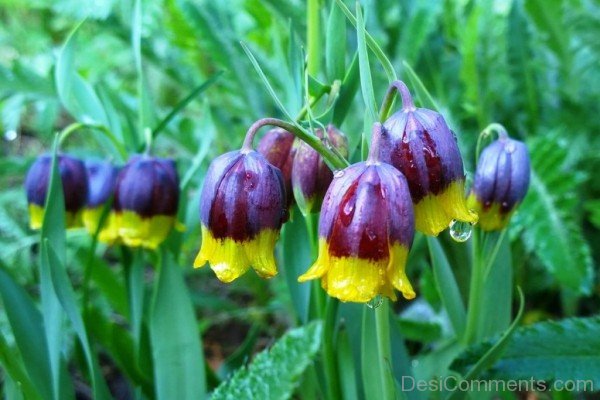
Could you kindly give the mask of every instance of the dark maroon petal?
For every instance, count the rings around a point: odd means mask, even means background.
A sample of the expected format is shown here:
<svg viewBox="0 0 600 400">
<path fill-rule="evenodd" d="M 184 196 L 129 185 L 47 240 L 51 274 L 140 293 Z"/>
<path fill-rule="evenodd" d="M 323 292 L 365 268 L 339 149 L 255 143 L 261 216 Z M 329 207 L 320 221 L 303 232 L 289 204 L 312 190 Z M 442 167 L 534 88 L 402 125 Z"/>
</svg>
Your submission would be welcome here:
<svg viewBox="0 0 600 400">
<path fill-rule="evenodd" d="M 400 170 L 406 176 L 414 204 L 418 202 L 428 194 L 438 194 L 445 190 L 453 181 L 464 178 L 462 161 L 456 139 L 439 113 L 425 109 L 418 109 L 414 111 L 401 110 L 392 116 L 384 123 L 380 159 L 391 164 Z"/>
<path fill-rule="evenodd" d="M 332 226 L 333 220 L 337 214 L 338 207 L 342 199 L 343 194 L 347 192 L 352 184 L 362 175 L 366 168 L 366 163 L 362 162 L 352 165 L 334 174 L 334 177 L 327 191 L 322 203 L 319 224 L 319 237 L 324 238 L 328 238 Z"/>
<path fill-rule="evenodd" d="M 389 229 L 390 203 L 387 198 L 387 192 L 396 188 L 388 186 L 389 176 L 383 179 L 380 175 L 380 165 L 367 165 L 363 174 L 351 184 L 347 191 L 341 195 L 341 200 L 337 206 L 337 213 L 333 219 L 332 228 L 327 239 L 330 254 L 337 257 L 347 257 L 352 256 L 367 259 L 377 260 L 389 257 L 390 235 Z"/>
<path fill-rule="evenodd" d="M 174 162 L 164 159 L 143 156 L 132 158 L 118 175 L 115 193 L 114 206 L 116 210 L 130 210 L 143 217 L 150 217 L 158 215 L 176 215 L 178 206 L 179 194 L 178 178 Z"/>
<path fill-rule="evenodd" d="M 274 229 L 279 230 L 286 216 L 285 207 L 285 190 L 280 170 L 273 166 L 259 153 L 254 151 L 227 159 L 216 160 L 218 165 L 210 168 L 210 178 L 212 182 L 217 182 L 215 190 L 203 189 L 201 204 L 202 210 L 210 204 L 210 209 L 208 213 L 208 227 L 216 238 L 232 238 L 237 241 L 242 241 L 253 237 L 260 231 L 264 229 Z M 221 176 L 215 173 L 221 171 Z"/>
<path fill-rule="evenodd" d="M 294 144 L 295 136 L 291 133 L 281 128 L 275 128 L 268 131 L 261 139 L 257 147 L 257 151 L 265 157 L 271 164 L 280 169 L 285 183 L 286 194 L 289 205 L 293 199 L 291 179 L 293 161 L 296 150 Z"/>
<path fill-rule="evenodd" d="M 527 147 L 521 142 L 506 138 L 502 138 L 493 142 L 482 151 L 477 166 L 473 187 L 473 192 L 486 209 L 494 204 L 499 204 L 502 212 L 508 212 L 514 208 L 516 204 L 522 201 L 528 189 L 530 174 L 530 162 Z"/>
<path fill-rule="evenodd" d="M 383 163 L 378 166 L 378 170 L 382 184 L 382 194 L 387 201 L 388 205 L 388 216 L 387 220 L 390 242 L 398 242 L 409 248 L 411 247 L 415 230 L 415 226 L 412 201 L 406 179 L 402 173 L 390 165 Z"/>
<path fill-rule="evenodd" d="M 242 156 L 242 154 L 238 151 L 232 151 L 221 155 L 212 161 L 207 171 L 202 188 L 200 206 L 200 218 L 202 223 L 206 226 L 208 226 L 212 206 L 217 193 L 217 191 L 225 175 Z"/>
<path fill-rule="evenodd" d="M 57 156 L 58 168 L 62 183 L 65 203 L 65 211 L 76 212 L 84 207 L 88 193 L 88 183 L 86 170 L 83 162 L 67 155 L 62 154 Z M 43 155 L 36 160 L 28 172 L 25 182 L 25 186 L 27 194 L 28 202 L 42 206 L 44 205 L 48 187 L 52 158 L 50 155 Z"/>
</svg>

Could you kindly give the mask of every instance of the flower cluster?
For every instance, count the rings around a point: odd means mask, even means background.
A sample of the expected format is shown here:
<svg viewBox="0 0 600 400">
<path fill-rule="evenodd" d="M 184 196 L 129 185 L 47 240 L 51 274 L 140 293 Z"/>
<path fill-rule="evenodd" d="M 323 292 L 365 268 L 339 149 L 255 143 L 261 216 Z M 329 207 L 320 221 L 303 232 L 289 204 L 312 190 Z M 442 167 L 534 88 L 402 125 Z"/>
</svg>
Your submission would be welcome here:
<svg viewBox="0 0 600 400">
<path fill-rule="evenodd" d="M 58 154 L 56 158 L 64 194 L 67 228 L 83 226 L 92 234 L 98 233 L 98 240 L 107 243 L 121 243 L 133 247 L 140 246 L 153 249 L 163 242 L 175 224 L 179 198 L 179 180 L 174 160 L 151 157 L 146 155 L 132 157 L 124 167 L 118 168 L 108 162 L 82 161 L 64 154 Z M 44 154 L 35 161 L 28 172 L 25 183 L 30 215 L 30 225 L 32 229 L 39 229 L 42 225 L 51 168 L 52 157 Z"/>
<path fill-rule="evenodd" d="M 440 113 L 423 108 L 416 108 L 405 84 L 398 80 L 391 85 L 386 98 L 389 104 L 397 90 L 402 98 L 402 108 L 382 123 L 374 124 L 369 158 L 333 173 L 323 159 L 324 151 L 297 139 L 300 134 L 293 126 L 274 119 L 259 120 L 249 129 L 242 149 L 222 155 L 213 161 L 207 173 L 201 196 L 202 247 L 194 264 L 198 268 L 208 263 L 221 281 L 231 282 L 252 267 L 262 277 L 273 277 L 277 272 L 273 254 L 280 229 L 288 215 L 287 210 L 295 199 L 304 214 L 320 210 L 318 259 L 300 278 L 300 282 L 318 278 L 329 295 L 344 301 L 367 302 L 379 294 L 396 299 L 395 288 L 408 300 L 416 296 L 404 270 L 415 230 L 435 237 L 454 221 L 476 224 L 480 212 L 483 229 L 492 229 L 504 226 L 514 208 L 524 197 L 528 183 L 529 168 L 526 148 L 521 144 L 502 137 L 482 154 L 469 203 L 466 198 L 463 164 L 456 138 Z M 343 134 L 331 125 L 314 133 L 317 139 L 326 140 L 337 155 L 347 156 L 347 143 Z M 267 133 L 259 143 L 258 152 L 252 149 L 253 137 L 259 128 L 267 124 L 279 126 Z"/>
</svg>

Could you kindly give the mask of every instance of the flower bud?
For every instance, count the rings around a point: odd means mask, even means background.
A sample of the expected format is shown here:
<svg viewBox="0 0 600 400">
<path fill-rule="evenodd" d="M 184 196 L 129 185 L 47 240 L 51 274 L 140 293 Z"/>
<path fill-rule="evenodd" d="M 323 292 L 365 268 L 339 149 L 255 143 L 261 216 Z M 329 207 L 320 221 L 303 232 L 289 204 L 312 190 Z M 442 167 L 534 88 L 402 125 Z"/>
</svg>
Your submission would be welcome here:
<svg viewBox="0 0 600 400">
<path fill-rule="evenodd" d="M 320 207 L 324 196 L 333 178 L 333 173 L 318 152 L 304 142 L 301 142 L 294 157 L 292 171 L 292 186 L 295 199 L 303 214 L 306 214 L 317 211 Z M 347 139 L 343 133 L 330 124 L 326 129 L 328 142 L 346 158 L 348 151 L 348 146 Z M 323 139 L 323 133 L 321 129 L 315 132 L 319 138 Z"/>
<path fill-rule="evenodd" d="M 368 161 L 355 164 L 336 174 L 324 198 L 319 223 L 319 254 L 317 260 L 306 273 L 299 277 L 300 282 L 312 279 L 320 278 L 323 287 L 329 295 L 342 301 L 367 302 L 380 293 L 395 301 L 394 287 L 400 291 L 407 300 L 415 297 L 415 293 L 405 273 L 405 265 L 414 234 L 414 220 L 410 194 L 406 180 L 400 172 L 389 164 Z"/>
<path fill-rule="evenodd" d="M 82 214 L 83 223 L 90 234 L 95 234 L 101 221 L 103 213 L 107 203 L 111 201 L 115 190 L 115 186 L 119 169 L 108 162 L 86 161 L 85 165 L 87 173 L 89 188 L 87 202 Z M 110 212 L 103 221 L 103 225 L 98 234 L 98 240 L 107 243 L 112 243 L 116 241 L 118 237 L 118 228 L 116 222 L 116 216 L 114 212 Z"/>
<path fill-rule="evenodd" d="M 251 266 L 262 277 L 269 278 L 277 273 L 273 252 L 282 224 L 287 217 L 286 210 L 284 181 L 280 170 L 269 163 L 263 155 L 250 149 L 225 153 L 213 160 L 207 172 L 200 199 L 200 214 L 202 229 L 202 243 L 200 251 L 194 263 L 194 267 L 203 267 L 207 261 L 219 279 L 224 282 L 231 282 L 246 272 Z"/>
<path fill-rule="evenodd" d="M 414 207 L 416 229 L 425 234 L 435 236 L 448 227 L 452 220 L 475 223 L 478 216 L 467 208 L 464 190 L 465 179 L 462 161 L 456 138 L 446 123 L 442 115 L 432 110 L 414 107 L 408 90 L 401 82 L 403 109 L 397 112 L 384 122 L 382 142 L 380 149 L 381 160 L 390 163 L 401 171 L 407 179 Z"/>
<path fill-rule="evenodd" d="M 179 180 L 175 164 L 172 159 L 155 158 L 144 155 L 132 157 L 127 164 L 119 173 L 117 179 L 113 205 L 116 214 L 119 236 L 126 245 L 134 247 L 140 246 L 152 249 L 157 248 L 166 238 L 175 224 L 179 198 Z"/>
<path fill-rule="evenodd" d="M 281 128 L 275 128 L 268 131 L 261 139 L 257 147 L 257 151 L 264 156 L 269 163 L 281 170 L 285 186 L 287 203 L 288 209 L 293 201 L 293 196 L 291 180 L 293 160 L 297 149 L 294 145 L 295 136 L 291 133 Z"/>
<path fill-rule="evenodd" d="M 59 174 L 61 178 L 64 197 L 66 217 L 66 228 L 81 226 L 81 217 L 80 213 L 85 204 L 88 191 L 88 182 L 85 167 L 82 161 L 67 155 L 61 154 L 56 156 Z M 30 222 L 31 229 L 37 229 L 41 228 L 44 216 L 44 209 L 51 171 L 52 161 L 52 155 L 44 155 L 37 158 L 28 171 L 25 181 L 25 186 L 28 203 Z"/>
<path fill-rule="evenodd" d="M 469 206 L 479 213 L 479 223 L 482 229 L 489 231 L 502 229 L 507 225 L 512 214 L 527 193 L 530 177 L 530 161 L 527 147 L 524 143 L 511 139 L 505 134 L 484 149 L 480 155 L 472 188 L 468 201 Z"/>
</svg>

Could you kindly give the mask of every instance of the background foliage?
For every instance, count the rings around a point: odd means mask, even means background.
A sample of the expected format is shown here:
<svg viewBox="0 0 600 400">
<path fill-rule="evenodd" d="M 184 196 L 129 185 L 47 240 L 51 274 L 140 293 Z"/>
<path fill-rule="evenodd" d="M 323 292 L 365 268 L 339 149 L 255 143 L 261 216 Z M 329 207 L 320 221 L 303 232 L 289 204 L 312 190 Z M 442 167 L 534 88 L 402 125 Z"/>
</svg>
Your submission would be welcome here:
<svg viewBox="0 0 600 400">
<path fill-rule="evenodd" d="M 157 0 L 140 1 L 2 0 L 0 4 L 0 129 L 3 134 L 0 163 L 0 289 L 4 306 L 0 318 L 0 362 L 4 368 L 2 389 L 7 397 L 21 390 L 27 398 L 79 395 L 103 397 L 102 379 L 93 379 L 94 374 L 104 374 L 112 392 L 169 398 L 172 385 L 182 385 L 191 391 L 215 386 L 290 327 L 306 320 L 309 311 L 300 309 L 307 291 L 292 282 L 311 263 L 310 249 L 293 246 L 307 232 L 300 217 L 287 226 L 278 251 L 282 276 L 266 282 L 249 273 L 231 285 L 220 284 L 207 269 L 193 271 L 190 267 L 199 245 L 198 197 L 207 163 L 220 153 L 239 147 L 247 127 L 257 118 L 283 115 L 240 44 L 242 40 L 259 64 L 286 110 L 295 117 L 304 105 L 302 70 L 306 47 L 306 10 L 303 0 L 253 0 L 211 1 Z M 522 287 L 526 299 L 523 323 L 597 314 L 600 307 L 597 262 L 600 256 L 600 154 L 598 89 L 600 85 L 600 4 L 595 0 L 507 0 L 407 1 L 362 1 L 366 28 L 390 60 L 398 76 L 417 86 L 407 67 L 411 66 L 458 136 L 468 174 L 474 169 L 474 146 L 479 132 L 492 120 L 504 124 L 511 135 L 527 143 L 533 159 L 530 192 L 510 225 L 510 245 L 504 244 L 493 272 L 509 286 L 491 285 L 488 290 L 511 301 L 513 283 Z M 88 129 L 69 137 L 65 150 L 82 157 L 109 157 L 120 163 L 144 146 L 143 128 L 153 130 L 155 155 L 176 157 L 185 192 L 179 214 L 187 229 L 170 237 L 163 256 L 96 245 L 81 231 L 42 232 L 42 237 L 63 244 L 52 250 L 27 225 L 26 200 L 21 186 L 27 169 L 36 156 L 53 148 L 54 133 L 75 121 L 107 127 L 121 146 Z M 418 301 L 395 304 L 394 323 L 407 341 L 392 351 L 419 361 L 419 367 L 408 373 L 426 377 L 436 370 L 428 351 L 448 352 L 447 366 L 458 352 L 444 347 L 444 342 L 460 325 L 460 303 L 455 314 L 444 296 L 453 291 L 466 303 L 468 289 L 467 246 L 452 245 L 444 233 L 437 252 L 427 253 L 426 241 L 417 237 L 407 271 L 417 282 Z M 327 54 L 309 87 L 312 95 L 354 71 L 355 77 L 344 83 L 333 118 L 349 136 L 355 160 L 366 113 L 356 67 L 350 67 L 362 40 L 350 22 L 341 31 L 326 31 L 334 3 L 322 2 L 323 44 Z M 525 356 L 531 332 L 545 331 L 558 344 L 540 352 L 559 361 L 565 339 L 553 322 L 534 328 L 518 328 L 503 360 L 488 372 L 501 377 Z M 600 329 L 597 319 L 569 319 L 560 329 L 578 333 L 590 352 L 599 350 L 597 339 Z M 369 67 L 376 99 L 381 99 L 388 83 L 384 69 L 371 52 Z M 358 362 L 361 352 L 353 347 L 357 333 L 350 329 L 339 334 L 340 356 Z M 510 307 L 501 311 L 486 337 L 506 330 L 513 316 Z M 450 368 L 464 375 L 483 348 L 462 355 Z M 436 285 L 444 260 L 453 268 L 456 281 Z M 191 346 L 193 354 L 205 353 L 206 365 L 197 357 L 171 358 L 182 351 L 177 342 Z M 199 372 L 189 377 L 168 376 L 180 362 Z M 320 325 L 307 325 L 298 340 L 311 341 Z M 354 305 L 342 305 L 340 316 L 362 318 Z M 56 292 L 55 303 L 39 302 L 44 291 Z M 41 322 L 48 312 L 57 312 L 54 327 Z M 418 104 L 427 105 L 426 93 L 415 88 Z M 408 364 L 394 365 L 399 377 L 411 368 Z M 180 304 L 184 310 L 174 315 L 154 310 L 168 310 Z M 325 102 L 312 111 L 317 115 L 328 112 Z M 251 366 L 236 379 L 252 379 Z M 161 123 L 174 108 L 178 111 L 166 125 Z M 303 371 L 288 370 L 291 382 Z M 180 110 L 182 99 L 197 94 Z"/>
</svg>

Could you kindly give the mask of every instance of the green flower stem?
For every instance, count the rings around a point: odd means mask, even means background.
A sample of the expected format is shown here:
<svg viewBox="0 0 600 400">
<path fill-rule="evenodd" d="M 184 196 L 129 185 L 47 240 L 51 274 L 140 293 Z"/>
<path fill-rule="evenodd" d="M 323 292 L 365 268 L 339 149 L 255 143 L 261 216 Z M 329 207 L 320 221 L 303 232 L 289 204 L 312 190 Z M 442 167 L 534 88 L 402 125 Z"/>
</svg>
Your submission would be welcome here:
<svg viewBox="0 0 600 400">
<path fill-rule="evenodd" d="M 478 325 L 480 309 L 483 299 L 483 289 L 485 281 L 485 273 L 483 267 L 479 237 L 479 229 L 474 229 L 472 237 L 472 264 L 468 306 L 466 327 L 465 331 L 464 340 L 466 344 L 470 344 L 475 343 L 478 339 Z"/>
<path fill-rule="evenodd" d="M 248 152 L 253 150 L 252 144 L 255 134 L 261 128 L 265 126 L 276 126 L 292 133 L 297 137 L 305 142 L 321 155 L 323 159 L 336 169 L 343 169 L 349 165 L 348 161 L 341 157 L 326 146 L 321 139 L 310 133 L 299 125 L 290 123 L 285 121 L 273 118 L 264 118 L 257 121 L 248 129 L 242 148 L 242 152 Z"/>
<path fill-rule="evenodd" d="M 322 345 L 323 357 L 323 361 L 325 369 L 325 374 L 327 382 L 327 390 L 328 398 L 332 400 L 342 399 L 339 380 L 339 376 L 337 362 L 337 358 L 334 349 L 334 336 L 336 323 L 336 319 L 339 302 L 337 299 L 331 297 L 327 297 L 325 311 L 325 322 L 323 332 Z"/>
<path fill-rule="evenodd" d="M 490 123 L 486 128 L 482 130 L 478 137 L 476 145 L 476 161 L 478 161 L 480 153 L 482 149 L 483 144 L 483 140 L 491 136 L 495 131 L 499 138 L 509 138 L 506 129 L 501 124 L 495 123 Z"/>
<path fill-rule="evenodd" d="M 307 7 L 307 71 L 309 75 L 316 77 L 320 71 L 321 57 L 321 31 L 320 8 L 320 0 L 308 0 Z"/>
<path fill-rule="evenodd" d="M 413 100 L 408 88 L 405 83 L 399 80 L 395 80 L 389 86 L 381 106 L 379 118 L 382 123 L 386 120 L 388 116 L 394 100 L 396 94 L 399 93 L 402 99 L 402 110 L 414 110 L 415 108 Z"/>
<path fill-rule="evenodd" d="M 122 143 L 118 141 L 112 133 L 106 126 L 99 124 L 90 124 L 77 122 L 71 124 L 66 127 L 58 134 L 59 138 L 58 147 L 60 148 L 71 134 L 81 129 L 88 129 L 95 130 L 105 135 L 111 142 L 114 146 L 118 152 L 122 160 L 127 159 L 127 152 Z"/>
<path fill-rule="evenodd" d="M 381 380 L 382 390 L 383 396 L 382 400 L 391 400 L 395 399 L 395 386 L 391 372 L 391 344 L 389 322 L 389 303 L 387 298 L 384 298 L 381 305 L 375 309 L 375 321 L 376 327 L 378 359 L 380 363 L 379 369 Z"/>
<path fill-rule="evenodd" d="M 302 108 L 299 112 L 295 119 L 296 122 L 300 121 L 305 118 L 310 109 L 321 99 L 326 92 L 325 93 L 324 91 L 319 93 L 315 96 L 311 98 L 309 102 L 304 104 Z"/>
</svg>

